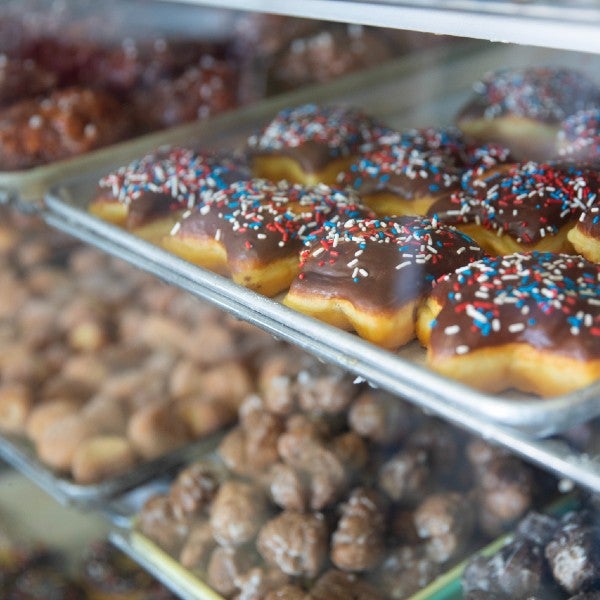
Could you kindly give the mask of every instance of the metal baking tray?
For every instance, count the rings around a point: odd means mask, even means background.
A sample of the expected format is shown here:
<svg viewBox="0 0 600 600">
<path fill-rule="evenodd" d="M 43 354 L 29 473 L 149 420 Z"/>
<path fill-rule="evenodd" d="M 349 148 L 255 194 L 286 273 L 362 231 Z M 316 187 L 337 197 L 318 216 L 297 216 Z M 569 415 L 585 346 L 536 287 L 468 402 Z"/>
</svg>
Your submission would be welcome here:
<svg viewBox="0 0 600 600">
<path fill-rule="evenodd" d="M 243 288 L 222 277 L 195 266 L 89 214 L 85 208 L 93 196 L 98 177 L 107 170 L 100 164 L 96 169 L 53 187 L 46 196 L 42 215 L 49 224 L 126 260 L 168 282 L 207 300 L 227 311 L 305 349 L 326 361 L 337 364 L 374 385 L 381 387 L 485 438 L 499 443 L 554 472 L 600 491 L 600 471 L 594 458 L 582 456 L 563 444 L 539 439 L 600 415 L 600 383 L 567 395 L 543 400 L 525 394 L 495 395 L 485 394 L 436 374 L 424 367 L 424 352 L 415 342 L 395 353 L 380 349 L 354 335 L 329 326 L 289 309 L 276 300 L 270 299 Z M 557 64 L 598 71 L 600 57 L 505 45 L 479 45 L 466 51 L 464 47 L 413 55 L 397 64 L 347 80 L 340 86 L 334 84 L 277 98 L 199 125 L 187 142 L 218 148 L 236 146 L 260 123 L 270 119 L 277 108 L 305 98 L 324 101 L 336 100 L 363 106 L 393 125 L 400 127 L 448 124 L 468 92 L 473 81 L 485 71 L 508 65 Z"/>
<path fill-rule="evenodd" d="M 147 482 L 188 462 L 192 459 L 211 452 L 215 449 L 222 437 L 222 432 L 186 445 L 156 459 L 140 463 L 129 471 L 96 484 L 82 485 L 53 471 L 39 460 L 32 444 L 22 438 L 0 435 L 0 458 L 32 480 L 47 493 L 63 505 L 86 509 L 103 509 L 107 501 L 122 495 L 129 490 Z"/>
<path fill-rule="evenodd" d="M 110 541 L 142 566 L 184 600 L 224 600 L 222 596 L 213 590 L 203 581 L 143 534 L 133 528 L 134 519 L 127 525 L 110 531 L 109 536 Z M 435 579 L 421 590 L 405 600 L 462 600 L 461 576 L 471 557 L 477 554 L 492 556 L 514 535 L 509 532 L 499 537 L 484 547 L 473 549 L 468 557 Z M 545 512 L 556 515 L 562 515 L 578 506 L 577 496 L 569 494 L 552 503 Z"/>
</svg>

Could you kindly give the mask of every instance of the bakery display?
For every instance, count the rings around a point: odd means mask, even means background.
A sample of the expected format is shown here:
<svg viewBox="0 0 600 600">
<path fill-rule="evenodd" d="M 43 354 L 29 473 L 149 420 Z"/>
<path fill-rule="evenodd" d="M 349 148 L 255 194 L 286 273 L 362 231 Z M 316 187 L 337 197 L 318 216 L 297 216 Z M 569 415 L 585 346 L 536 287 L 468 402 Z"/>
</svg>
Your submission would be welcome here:
<svg viewBox="0 0 600 600">
<path fill-rule="evenodd" d="M 598 301 L 600 275 L 599 266 L 574 255 L 533 252 L 482 259 L 440 279 L 418 314 L 417 331 L 420 340 L 428 349 L 427 360 L 430 367 L 436 371 L 480 389 L 496 392 L 510 388 L 515 388 L 544 396 L 567 393 L 590 384 L 600 377 L 600 347 L 598 343 L 600 316 L 600 307 Z"/>
<path fill-rule="evenodd" d="M 282 110 L 266 125 L 258 132 L 248 139 L 247 144 L 251 159 L 251 165 L 255 176 L 275 180 L 286 179 L 292 182 L 304 184 L 335 184 L 338 173 L 346 168 L 359 154 L 361 146 L 375 141 L 384 131 L 385 127 L 370 116 L 356 108 L 344 106 L 320 106 L 316 104 L 307 104 Z"/>
<path fill-rule="evenodd" d="M 556 156 L 556 137 L 563 120 L 581 110 L 597 107 L 600 100 L 600 90 L 595 82 L 582 72 L 562 67 L 547 66 L 543 67 L 506 68 L 488 73 L 473 85 L 472 96 L 458 112 L 455 121 L 466 137 L 480 143 L 497 142 L 509 147 L 518 160 L 528 160 L 543 161 Z"/>
<path fill-rule="evenodd" d="M 414 318 L 416 307 L 429 290 L 432 282 L 443 274 L 483 257 L 485 253 L 469 238 L 452 228 L 446 227 L 424 217 L 379 218 L 377 219 L 353 219 L 351 223 L 329 224 L 309 238 L 310 245 L 301 253 L 300 274 L 292 283 L 284 301 L 286 305 L 336 326 L 357 331 L 360 336 L 376 344 L 393 349 L 405 344 L 414 337 Z"/>
<path fill-rule="evenodd" d="M 250 178 L 250 173 L 243 157 L 177 147 L 165 147 L 131 162 L 106 175 L 99 181 L 97 197 L 89 204 L 89 211 L 100 218 L 125 228 L 142 237 L 159 242 L 172 228 L 185 210 L 202 203 L 214 191 L 225 188 L 233 182 Z"/>
<path fill-rule="evenodd" d="M 378 598 L 407 598 L 468 553 L 474 540 L 480 543 L 505 531 L 545 498 L 552 480 L 501 450 L 478 440 L 467 440 L 455 430 L 383 392 L 354 384 L 335 367 L 324 365 L 293 348 L 266 354 L 259 370 L 260 390 L 241 404 L 238 421 L 219 446 L 217 459 L 209 457 L 184 467 L 166 492 L 159 492 L 145 502 L 136 519 L 136 530 L 225 598 Z"/>
<path fill-rule="evenodd" d="M 573 252 L 567 236 L 579 213 L 595 203 L 599 188 L 598 174 L 594 169 L 567 164 L 525 162 L 506 166 L 502 169 L 465 181 L 463 190 L 439 200 L 430 207 L 429 213 L 444 223 L 455 225 L 475 240 L 490 253 L 499 255 L 522 251 L 536 251 Z"/>
<path fill-rule="evenodd" d="M 164 247 L 189 261 L 214 271 L 231 276 L 234 282 L 272 297 L 287 288 L 299 270 L 298 254 L 305 239 L 325 222 L 337 223 L 369 213 L 354 195 L 322 184 L 305 187 L 282 180 L 275 182 L 264 179 L 253 179 L 246 181 L 239 181 L 222 190 L 216 192 L 202 205 L 185 213 L 162 243 Z"/>
</svg>

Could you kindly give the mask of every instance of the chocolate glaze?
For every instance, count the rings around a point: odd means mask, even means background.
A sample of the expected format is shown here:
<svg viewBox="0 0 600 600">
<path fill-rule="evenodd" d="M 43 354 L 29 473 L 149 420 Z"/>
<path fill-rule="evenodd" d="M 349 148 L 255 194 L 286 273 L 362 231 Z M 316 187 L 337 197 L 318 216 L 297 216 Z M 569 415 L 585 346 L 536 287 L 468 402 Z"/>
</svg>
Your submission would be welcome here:
<svg viewBox="0 0 600 600">
<path fill-rule="evenodd" d="M 562 254 L 532 252 L 480 260 L 460 269 L 437 282 L 431 295 L 432 299 L 442 307 L 432 324 L 430 346 L 435 356 L 451 356 L 485 348 L 517 343 L 527 344 L 541 351 L 553 353 L 579 360 L 600 359 L 600 267 L 580 257 Z"/>
<path fill-rule="evenodd" d="M 401 146 L 385 145 L 363 155 L 339 178 L 340 184 L 350 186 L 362 196 L 367 196 L 375 193 L 386 192 L 407 200 L 431 196 L 435 197 L 441 194 L 456 191 L 460 188 L 460 177 L 463 171 L 454 164 L 452 159 L 441 153 L 412 151 L 407 153 Z"/>
<path fill-rule="evenodd" d="M 99 192 L 95 202 L 120 202 L 128 207 L 127 227 L 136 227 L 176 210 L 190 208 L 199 202 L 206 200 L 215 191 L 226 187 L 237 180 L 250 178 L 250 173 L 243 157 L 205 152 L 198 152 L 190 149 L 174 147 L 161 149 L 132 162 L 103 177 L 98 184 Z"/>
<path fill-rule="evenodd" d="M 230 262 L 256 261 L 262 265 L 277 259 L 293 255 L 300 250 L 307 235 L 322 225 L 327 220 L 334 222 L 339 219 L 370 213 L 360 205 L 356 196 L 323 185 L 304 187 L 281 181 L 277 183 L 259 179 L 244 182 L 240 181 L 213 195 L 209 203 L 187 213 L 171 233 L 182 238 L 218 239 L 225 248 Z"/>
<path fill-rule="evenodd" d="M 403 217 L 395 219 L 357 219 L 351 227 L 335 227 L 327 229 L 314 236 L 311 247 L 303 252 L 300 278 L 292 284 L 307 293 L 343 298 L 368 310 L 386 312 L 397 310 L 405 304 L 418 298 L 429 289 L 432 280 L 486 254 L 469 238 L 453 229 L 438 225 L 429 219 L 418 217 Z"/>
<path fill-rule="evenodd" d="M 596 205 L 584 212 L 582 212 L 576 226 L 578 231 L 587 236 L 595 239 L 596 240 L 600 239 L 600 206 Z"/>
<path fill-rule="evenodd" d="M 356 109 L 338 106 L 318 106 L 314 104 L 308 104 L 296 108 L 283 110 L 261 131 L 248 139 L 248 149 L 252 155 L 271 157 L 285 156 L 296 160 L 306 172 L 312 173 L 320 171 L 333 160 L 357 154 L 361 146 L 374 140 L 386 129 L 373 118 Z"/>
<path fill-rule="evenodd" d="M 503 235 L 508 235 L 523 244 L 535 244 L 548 235 L 556 235 L 561 227 L 572 220 L 579 211 L 593 201 L 600 190 L 600 179 L 595 171 L 568 165 L 552 165 L 530 162 L 515 165 L 505 172 L 497 172 L 479 179 L 465 180 L 464 184 L 467 188 L 457 193 L 442 197 L 430 207 L 428 214 L 437 216 L 442 222 L 455 225 L 474 223 Z"/>
<path fill-rule="evenodd" d="M 587 76 L 580 72 L 566 68 L 538 67 L 506 69 L 488 73 L 473 86 L 473 96 L 459 112 L 456 118 L 457 123 L 479 118 L 492 119 L 508 115 L 530 118 L 545 123 L 558 123 L 568 116 L 580 110 L 594 107 L 600 99 L 600 90 Z"/>
</svg>

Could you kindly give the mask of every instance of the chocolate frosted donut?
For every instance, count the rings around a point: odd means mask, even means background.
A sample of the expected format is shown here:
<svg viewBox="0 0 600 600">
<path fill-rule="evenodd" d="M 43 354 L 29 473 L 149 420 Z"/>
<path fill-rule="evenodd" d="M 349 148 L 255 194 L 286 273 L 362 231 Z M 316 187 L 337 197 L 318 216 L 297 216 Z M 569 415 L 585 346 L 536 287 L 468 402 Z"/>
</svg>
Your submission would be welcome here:
<svg viewBox="0 0 600 600">
<path fill-rule="evenodd" d="M 474 84 L 472 97 L 457 114 L 456 123 L 466 136 L 479 143 L 498 142 L 510 148 L 519 160 L 547 160 L 555 156 L 555 141 L 559 126 L 564 119 L 580 110 L 595 107 L 600 100 L 600 91 L 597 85 L 582 73 L 571 69 L 556 67 L 531 67 L 527 68 L 505 69 L 487 74 L 479 81 Z"/>
<path fill-rule="evenodd" d="M 568 117 L 564 120 L 557 135 L 557 150 L 559 155 L 568 159 L 586 162 L 598 162 L 600 159 L 600 108 L 580 111 L 575 114 Z"/>
<path fill-rule="evenodd" d="M 570 165 L 554 165 L 530 162 L 514 165 L 480 178 L 463 180 L 464 190 L 441 199 L 430 207 L 429 214 L 437 216 L 441 222 L 455 225 L 472 237 L 487 251 L 494 254 L 507 254 L 512 252 L 532 250 L 549 251 L 571 251 L 567 235 L 577 214 L 595 201 L 600 185 L 600 179 L 595 171 Z"/>
<path fill-rule="evenodd" d="M 237 180 L 250 178 L 249 171 L 241 159 L 207 152 L 200 152 L 185 148 L 175 147 L 161 149 L 132 162 L 103 177 L 98 183 L 98 195 L 89 205 L 89 211 L 105 220 L 134 231 L 144 237 L 156 238 L 167 234 L 183 211 L 201 202 L 215 190 L 222 189 Z"/>
<path fill-rule="evenodd" d="M 315 104 L 307 104 L 291 109 L 283 110 L 261 131 L 248 139 L 248 147 L 252 155 L 252 168 L 255 176 L 273 179 L 286 179 L 293 182 L 308 184 L 324 183 L 333 184 L 336 180 L 338 173 L 346 168 L 358 154 L 360 147 L 375 140 L 384 130 L 383 126 L 358 109 L 340 106 L 319 106 Z"/>
<path fill-rule="evenodd" d="M 301 254 L 301 271 L 284 300 L 286 305 L 336 326 L 356 331 L 361 337 L 387 348 L 398 348 L 414 337 L 414 310 L 422 296 L 429 291 L 432 281 L 443 274 L 484 256 L 483 251 L 470 239 L 454 229 L 439 225 L 434 221 L 421 217 L 400 217 L 396 219 L 359 219 L 342 224 L 327 226 L 311 239 L 311 245 Z"/>
<path fill-rule="evenodd" d="M 596 263 L 600 263 L 600 205 L 596 204 L 581 213 L 580 217 L 577 223 L 568 233 L 567 237 L 577 252 L 589 260 Z"/>
<path fill-rule="evenodd" d="M 532 252 L 479 260 L 440 279 L 418 314 L 417 333 L 422 343 L 428 347 L 428 364 L 432 369 L 481 389 L 495 392 L 512 387 L 544 396 L 566 393 L 591 383 L 600 377 L 600 267 L 578 256 L 562 254 Z"/>
<path fill-rule="evenodd" d="M 307 236 L 326 222 L 334 224 L 339 220 L 370 214 L 359 202 L 356 196 L 322 185 L 305 187 L 282 181 L 275 183 L 262 179 L 254 179 L 249 181 L 238 181 L 227 188 L 214 193 L 208 202 L 194 210 L 187 211 L 162 243 L 167 249 L 194 263 L 222 274 L 230 275 L 235 282 L 270 296 L 287 288 L 298 271 L 300 250 Z"/>
<path fill-rule="evenodd" d="M 451 156 L 439 151 L 423 151 L 408 148 L 402 142 L 381 145 L 364 154 L 339 176 L 338 183 L 354 190 L 360 195 L 361 199 L 379 215 L 388 216 L 425 214 L 431 205 L 440 197 L 460 188 L 462 171 Z"/>
<path fill-rule="evenodd" d="M 444 128 L 429 127 L 421 129 L 412 129 L 401 132 L 387 132 L 378 138 L 373 148 L 365 152 L 338 176 L 338 184 L 355 189 L 363 201 L 380 216 L 424 215 L 436 200 L 460 189 L 461 178 L 467 168 L 472 176 L 480 176 L 498 166 L 508 162 L 512 158 L 508 149 L 496 144 L 490 144 L 480 147 L 467 144 L 460 130 L 452 127 Z"/>
</svg>

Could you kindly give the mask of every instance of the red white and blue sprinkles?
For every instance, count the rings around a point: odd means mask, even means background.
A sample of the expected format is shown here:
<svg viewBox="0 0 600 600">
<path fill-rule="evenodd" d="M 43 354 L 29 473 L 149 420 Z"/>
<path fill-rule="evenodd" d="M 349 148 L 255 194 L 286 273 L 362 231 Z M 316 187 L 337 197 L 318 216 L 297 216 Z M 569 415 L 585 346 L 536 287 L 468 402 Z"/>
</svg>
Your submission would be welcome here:
<svg viewBox="0 0 600 600">
<path fill-rule="evenodd" d="M 375 183 L 376 189 L 385 190 L 394 190 L 393 178 L 400 178 L 425 184 L 427 193 L 436 194 L 459 184 L 462 173 L 445 154 L 433 151 L 408 150 L 404 145 L 391 144 L 380 146 L 373 150 L 364 154 L 351 165 L 348 170 L 340 174 L 338 181 L 339 185 L 348 186 L 358 191 L 366 182 Z M 418 196 L 416 187 L 413 195 Z"/>
<path fill-rule="evenodd" d="M 370 265 L 364 261 L 365 250 L 371 245 L 389 246 L 395 257 L 390 266 L 390 272 L 400 272 L 408 267 L 417 267 L 421 275 L 417 280 L 411 279 L 415 298 L 442 272 L 450 257 L 454 260 L 464 254 L 479 257 L 483 255 L 482 250 L 467 236 L 453 228 L 440 225 L 434 220 L 423 217 L 385 217 L 383 218 L 352 219 L 341 222 L 325 224 L 321 229 L 308 236 L 306 240 L 307 247 L 301 252 L 299 280 L 304 278 L 302 269 L 309 259 L 318 267 L 337 263 L 347 271 L 347 278 L 357 284 L 364 282 L 368 283 Z M 356 246 L 349 263 L 341 264 L 339 248 L 342 244 Z M 464 262 L 470 260 L 465 257 Z M 383 265 L 376 265 L 379 269 Z"/>
<path fill-rule="evenodd" d="M 304 186 L 283 181 L 274 182 L 264 179 L 252 179 L 245 181 L 236 181 L 227 188 L 214 192 L 209 202 L 184 213 L 183 218 L 171 229 L 171 235 L 176 236 L 185 224 L 186 219 L 201 219 L 211 214 L 216 215 L 221 225 L 213 235 L 217 241 L 221 241 L 225 229 L 237 236 L 246 236 L 246 248 L 252 248 L 257 241 L 272 237 L 278 240 L 277 244 L 281 249 L 291 242 L 296 241 L 300 243 L 316 229 L 326 224 L 334 225 L 338 220 L 351 219 L 367 212 L 354 194 L 332 188 L 324 184 Z"/>
<path fill-rule="evenodd" d="M 525 244 L 536 242 L 547 235 L 556 235 L 559 228 L 596 203 L 600 186 L 600 177 L 595 171 L 568 164 L 557 165 L 528 162 L 515 165 L 503 172 L 498 172 L 484 178 L 468 178 L 463 181 L 464 189 L 454 194 L 448 199 L 435 204 L 430 210 L 438 216 L 441 221 L 456 224 L 473 223 L 494 231 L 499 235 L 510 234 L 517 242 Z"/>
<path fill-rule="evenodd" d="M 577 111 L 593 107 L 599 103 L 600 91 L 596 84 L 581 72 L 569 68 L 531 67 L 529 68 L 510 68 L 488 73 L 473 86 L 477 104 L 483 107 L 485 119 L 492 119 L 509 114 L 536 119 L 547 122 L 558 122 Z"/>
<path fill-rule="evenodd" d="M 580 159 L 590 161 L 596 161 L 600 159 L 600 108 L 593 109 L 579 112 L 566 118 L 563 122 L 557 136 L 557 142 L 559 149 L 559 154 L 568 158 L 574 156 Z"/>
<path fill-rule="evenodd" d="M 275 117 L 263 130 L 248 139 L 248 146 L 251 151 L 266 153 L 275 153 L 283 149 L 297 148 L 310 141 L 328 147 L 332 157 L 345 157 L 357 152 L 362 145 L 374 141 L 387 129 L 359 109 L 342 106 L 320 106 L 316 104 L 306 104 L 301 106 L 282 110 Z"/>
<path fill-rule="evenodd" d="M 431 324 L 431 347 L 441 346 L 457 355 L 463 355 L 479 348 L 500 344 L 526 343 L 541 350 L 564 352 L 579 355 L 600 357 L 600 267 L 578 256 L 563 254 L 531 252 L 478 260 L 458 269 L 454 273 L 441 277 L 433 288 L 433 299 L 441 304 L 441 310 Z"/>
<path fill-rule="evenodd" d="M 199 152 L 185 148 L 175 147 L 163 149 L 133 161 L 102 178 L 99 182 L 99 187 L 110 191 L 115 200 L 128 206 L 145 193 L 162 194 L 172 199 L 174 208 L 189 208 L 205 200 L 214 191 L 228 186 L 232 178 L 240 179 L 249 178 L 249 171 L 242 161 L 227 156 L 204 152 Z"/>
</svg>

